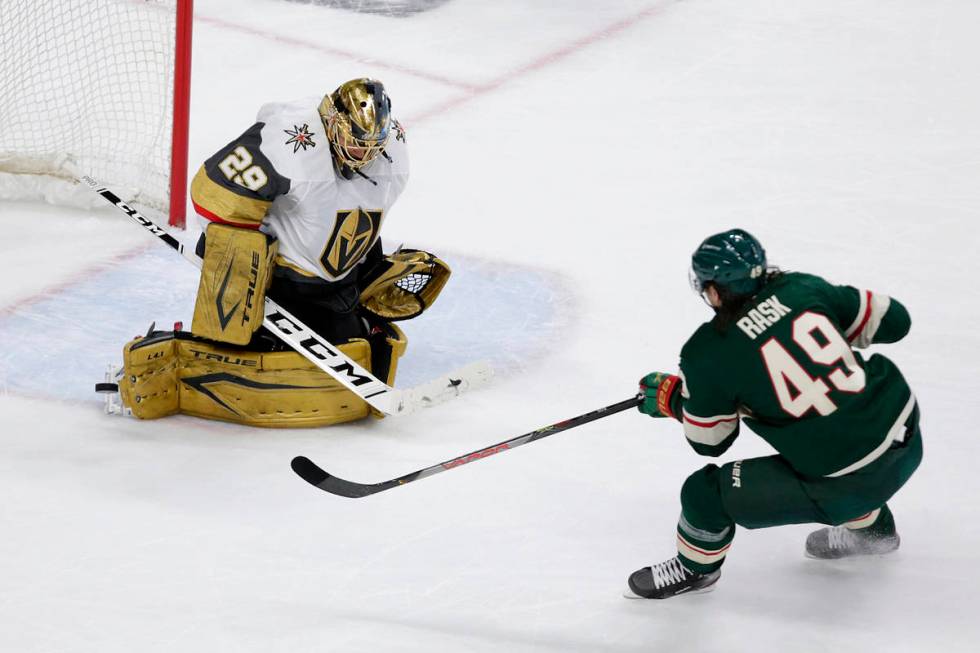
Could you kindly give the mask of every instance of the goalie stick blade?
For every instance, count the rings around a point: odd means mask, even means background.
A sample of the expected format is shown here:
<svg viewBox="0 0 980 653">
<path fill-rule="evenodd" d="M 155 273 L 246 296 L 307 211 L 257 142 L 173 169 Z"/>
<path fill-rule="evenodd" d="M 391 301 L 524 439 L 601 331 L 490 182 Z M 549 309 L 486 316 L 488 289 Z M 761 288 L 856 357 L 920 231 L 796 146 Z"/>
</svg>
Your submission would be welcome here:
<svg viewBox="0 0 980 653">
<path fill-rule="evenodd" d="M 476 361 L 435 379 L 419 385 L 396 391 L 397 395 L 393 397 L 394 408 L 390 414 L 398 416 L 409 415 L 421 409 L 432 407 L 456 398 L 464 393 L 488 383 L 493 376 L 493 371 L 488 361 Z"/>
<path fill-rule="evenodd" d="M 331 475 L 304 456 L 296 456 L 291 463 L 291 467 L 296 474 L 312 485 L 334 495 L 350 498 L 362 498 L 400 484 L 395 481 L 376 484 L 363 484 L 351 482 Z"/>
</svg>

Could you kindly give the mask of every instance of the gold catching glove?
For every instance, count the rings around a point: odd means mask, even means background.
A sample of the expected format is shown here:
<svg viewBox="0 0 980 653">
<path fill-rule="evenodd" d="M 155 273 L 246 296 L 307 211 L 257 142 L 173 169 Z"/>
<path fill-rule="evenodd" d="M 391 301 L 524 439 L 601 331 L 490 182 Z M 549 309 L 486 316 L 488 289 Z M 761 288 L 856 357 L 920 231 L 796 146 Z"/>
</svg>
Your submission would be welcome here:
<svg viewBox="0 0 980 653">
<path fill-rule="evenodd" d="M 384 257 L 373 272 L 373 278 L 360 294 L 360 302 L 364 309 L 384 319 L 391 321 L 411 319 L 422 313 L 435 301 L 451 275 L 451 270 L 445 262 L 432 254 L 421 250 L 401 249 Z"/>
</svg>

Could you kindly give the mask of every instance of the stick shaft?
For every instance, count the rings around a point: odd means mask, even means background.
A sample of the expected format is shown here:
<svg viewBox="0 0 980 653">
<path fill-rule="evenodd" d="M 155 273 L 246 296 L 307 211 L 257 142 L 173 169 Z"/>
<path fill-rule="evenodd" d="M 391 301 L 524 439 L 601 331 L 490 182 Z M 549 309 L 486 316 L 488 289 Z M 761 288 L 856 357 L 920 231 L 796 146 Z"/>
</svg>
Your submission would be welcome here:
<svg viewBox="0 0 980 653">
<path fill-rule="evenodd" d="M 535 441 L 637 406 L 643 399 L 638 395 L 611 405 L 600 408 L 581 415 L 540 428 L 530 432 L 387 481 L 371 484 L 365 484 L 348 481 L 331 475 L 304 456 L 298 456 L 292 460 L 292 469 L 306 481 L 319 488 L 330 493 L 350 498 L 359 498 L 396 487 L 452 469 Z"/>
</svg>

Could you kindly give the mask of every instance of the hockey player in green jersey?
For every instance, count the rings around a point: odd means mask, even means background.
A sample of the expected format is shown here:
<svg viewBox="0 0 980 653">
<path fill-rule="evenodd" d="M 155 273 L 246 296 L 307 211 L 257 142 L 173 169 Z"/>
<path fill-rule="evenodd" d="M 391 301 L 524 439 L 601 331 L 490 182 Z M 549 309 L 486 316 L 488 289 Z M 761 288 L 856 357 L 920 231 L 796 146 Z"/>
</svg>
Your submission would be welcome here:
<svg viewBox="0 0 980 653">
<path fill-rule="evenodd" d="M 878 353 L 865 360 L 854 348 L 899 341 L 910 330 L 910 317 L 902 304 L 886 295 L 830 283 L 820 277 L 768 268 L 762 244 L 745 231 L 735 229 L 708 237 L 692 255 L 691 283 L 716 313 L 712 320 L 702 325 L 682 348 L 679 375 L 655 372 L 641 379 L 642 412 L 652 417 L 672 417 L 682 422 L 685 436 L 697 453 L 714 457 L 726 452 L 738 435 L 741 421 L 775 448 L 777 455 L 706 466 L 689 476 L 682 487 L 676 558 L 634 572 L 628 580 L 631 597 L 660 599 L 708 589 L 717 581 L 737 524 L 749 529 L 800 523 L 827 524 L 806 538 L 806 556 L 823 559 L 892 552 L 900 546 L 894 520 L 886 502 L 908 479 L 921 461 L 922 449 L 917 402 L 896 364 Z"/>
</svg>

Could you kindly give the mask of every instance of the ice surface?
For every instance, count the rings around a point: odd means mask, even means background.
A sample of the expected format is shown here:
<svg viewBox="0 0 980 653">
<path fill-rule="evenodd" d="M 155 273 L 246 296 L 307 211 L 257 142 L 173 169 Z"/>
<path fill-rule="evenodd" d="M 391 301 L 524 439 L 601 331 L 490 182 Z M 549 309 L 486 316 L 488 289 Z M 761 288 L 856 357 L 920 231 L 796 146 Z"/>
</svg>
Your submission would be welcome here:
<svg viewBox="0 0 980 653">
<path fill-rule="evenodd" d="M 979 122 L 980 5 L 968 1 L 738 0 L 547 2 L 452 0 L 404 17 L 272 0 L 197 0 L 190 168 L 249 125 L 262 102 L 320 93 L 351 76 L 383 78 L 408 131 L 414 178 L 385 226 L 385 240 L 443 253 L 458 272 L 431 313 L 412 325 L 404 380 L 488 354 L 510 372 L 465 398 L 410 417 L 315 430 L 264 431 L 177 417 L 148 423 L 105 416 L 87 391 L 105 360 L 151 321 L 187 320 L 194 271 L 119 216 L 0 202 L 0 416 L 0 650 L 21 652 L 290 651 L 973 651 L 980 648 L 977 483 L 978 305 Z M 628 397 L 642 373 L 675 367 L 679 346 L 708 313 L 685 283 L 689 253 L 705 235 L 737 224 L 760 237 L 777 264 L 896 295 L 914 315 L 910 337 L 883 350 L 901 366 L 921 401 L 926 452 L 923 466 L 891 504 L 904 542 L 894 557 L 824 564 L 802 557 L 807 526 L 739 532 L 716 592 L 662 603 L 624 601 L 619 594 L 630 571 L 673 555 L 679 488 L 687 475 L 707 462 L 690 452 L 676 425 L 627 412 L 375 497 L 349 501 L 315 491 L 289 472 L 289 459 L 300 453 L 352 481 L 377 482 Z M 724 460 L 769 452 L 748 432 Z"/>
<path fill-rule="evenodd" d="M 0 320 L 0 341 L 19 344 L 0 354 L 0 378 L 8 393 L 83 401 L 100 401 L 91 388 L 108 362 L 121 363 L 121 345 L 146 332 L 152 322 L 161 330 L 171 329 L 178 320 L 190 331 L 199 270 L 187 264 L 172 250 L 162 245 L 148 249 L 141 246 L 118 262 L 98 269 L 12 310 Z M 563 286 L 560 275 L 517 265 L 504 265 L 442 251 L 439 255 L 453 261 L 453 283 L 467 292 L 448 293 L 432 310 L 404 326 L 412 353 L 399 368 L 397 386 L 411 387 L 478 360 L 487 360 L 498 376 L 522 372 L 571 318 L 568 308 L 574 294 Z"/>
</svg>

